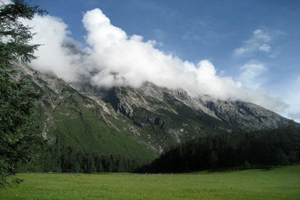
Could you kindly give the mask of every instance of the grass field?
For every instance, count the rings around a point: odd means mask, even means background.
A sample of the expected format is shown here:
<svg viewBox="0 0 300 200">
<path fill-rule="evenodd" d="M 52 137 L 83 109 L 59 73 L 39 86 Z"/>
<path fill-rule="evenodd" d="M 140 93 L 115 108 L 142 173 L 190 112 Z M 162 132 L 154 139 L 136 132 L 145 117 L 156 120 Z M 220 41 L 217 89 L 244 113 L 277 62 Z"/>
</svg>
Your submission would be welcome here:
<svg viewBox="0 0 300 200">
<path fill-rule="evenodd" d="M 0 189 L 0 199 L 3 200 L 67 200 L 104 200 L 108 199 L 115 200 L 150 200 L 154 199 L 165 200 L 176 199 L 180 200 L 213 199 L 227 200 L 240 199 L 247 199 L 251 200 L 260 199 L 266 200 L 293 199 L 300 199 L 300 166 L 289 166 L 267 171 L 257 170 L 250 170 L 234 172 L 210 173 L 202 172 L 198 174 L 179 174 L 147 175 L 119 173 L 87 174 L 20 174 L 16 176 L 26 180 L 17 187 L 5 188 Z"/>
</svg>

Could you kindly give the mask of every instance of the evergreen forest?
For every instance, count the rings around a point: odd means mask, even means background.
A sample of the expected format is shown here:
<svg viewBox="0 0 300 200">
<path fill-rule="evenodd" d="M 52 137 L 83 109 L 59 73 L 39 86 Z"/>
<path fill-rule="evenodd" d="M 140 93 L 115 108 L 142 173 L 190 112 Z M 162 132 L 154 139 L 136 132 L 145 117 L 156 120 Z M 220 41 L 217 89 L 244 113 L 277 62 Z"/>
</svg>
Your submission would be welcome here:
<svg viewBox="0 0 300 200">
<path fill-rule="evenodd" d="M 274 166 L 299 164 L 300 150 L 300 128 L 291 124 L 290 126 L 283 128 L 268 130 L 263 130 L 248 132 L 231 132 L 219 134 L 213 134 L 202 136 L 197 139 L 180 145 L 163 154 L 149 165 L 143 167 L 138 170 L 141 172 L 164 173 L 171 173 L 187 172 L 205 170 L 238 169 L 261 168 L 270 169 Z"/>
</svg>

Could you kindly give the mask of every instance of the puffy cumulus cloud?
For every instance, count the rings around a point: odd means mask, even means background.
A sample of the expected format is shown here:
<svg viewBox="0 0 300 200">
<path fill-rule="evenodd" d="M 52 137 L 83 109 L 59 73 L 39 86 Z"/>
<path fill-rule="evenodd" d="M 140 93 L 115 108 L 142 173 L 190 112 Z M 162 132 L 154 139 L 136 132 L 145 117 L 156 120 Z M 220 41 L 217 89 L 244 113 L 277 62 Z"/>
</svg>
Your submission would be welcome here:
<svg viewBox="0 0 300 200">
<path fill-rule="evenodd" d="M 91 11 L 89 11 L 85 14 L 83 19 L 82 21 L 86 29 L 89 33 L 89 34 L 86 38 L 87 43 L 91 46 L 96 53 L 100 54 L 104 53 L 104 50 L 114 45 L 120 45 L 123 41 L 127 39 L 128 37 L 125 32 L 121 29 L 117 27 L 111 25 L 110 20 L 104 15 L 100 9 L 95 9 Z M 140 39 L 136 37 L 134 39 L 138 40 Z"/>
<path fill-rule="evenodd" d="M 207 94 L 217 98 L 227 99 L 236 96 L 240 90 L 239 83 L 235 83 L 230 77 L 219 77 L 215 68 L 209 61 L 205 60 L 200 62 L 196 65 L 190 62 L 182 60 L 169 54 L 169 55 L 155 48 L 155 41 L 144 41 L 141 36 L 134 35 L 129 37 L 123 30 L 112 25 L 107 17 L 99 9 L 95 9 L 86 13 L 83 18 L 83 22 L 88 32 L 86 39 L 88 43 L 92 48 L 91 57 L 97 65 L 99 72 L 91 78 L 92 83 L 99 86 L 110 87 L 114 85 L 118 85 L 135 87 L 139 87 L 146 81 L 152 82 L 159 86 L 167 87 L 173 89 L 181 88 L 187 90 L 191 95 L 195 96 L 201 94 Z"/>
<path fill-rule="evenodd" d="M 256 30 L 255 30 L 250 38 L 246 41 L 245 41 L 243 46 L 234 50 L 233 55 L 237 57 L 242 56 L 247 56 L 255 52 L 262 52 L 269 53 L 271 50 L 271 46 L 269 45 L 276 34 L 277 35 L 278 35 L 276 31 L 274 34 L 272 34 L 266 31 L 260 30 L 262 29 L 258 29 Z"/>
<path fill-rule="evenodd" d="M 45 72 L 52 73 L 63 79 L 67 81 L 73 81 L 77 80 L 78 76 L 84 72 L 84 70 L 80 70 L 80 66 L 82 62 L 82 54 L 79 52 L 76 53 L 79 44 L 69 37 L 67 36 L 71 33 L 67 30 L 67 26 L 61 19 L 47 15 L 48 16 L 41 16 L 37 15 L 31 20 L 23 20 L 24 23 L 30 26 L 35 34 L 32 41 L 35 44 L 41 44 L 41 45 L 35 55 L 39 58 L 32 61 L 31 66 L 35 69 Z"/>
<path fill-rule="evenodd" d="M 198 95 L 201 94 L 205 94 L 216 98 L 226 100 L 224 99 L 229 99 L 234 100 L 240 98 L 242 98 L 241 94 L 241 86 L 240 82 L 236 82 L 230 77 L 221 77 L 217 74 L 217 70 L 215 68 L 212 63 L 207 60 L 201 60 L 197 65 L 197 67 L 193 66 L 191 66 L 186 69 L 190 72 L 193 72 L 195 75 L 195 83 L 190 90 L 192 89 L 197 90 L 193 93 Z M 188 88 L 183 88 L 188 91 L 189 91 Z"/>
<path fill-rule="evenodd" d="M 156 41 L 144 41 L 143 37 L 136 35 L 128 36 L 125 31 L 111 24 L 110 20 L 104 15 L 100 9 L 95 9 L 85 13 L 82 22 L 87 31 L 85 38 L 89 47 L 83 49 L 74 41 L 69 37 L 70 33 L 67 28 L 67 25 L 59 19 L 51 16 L 35 16 L 32 21 L 26 21 L 27 24 L 34 27 L 34 32 L 38 33 L 34 37 L 34 43 L 43 44 L 37 52 L 38 59 L 32 62 L 33 67 L 42 71 L 53 73 L 67 81 L 80 81 L 82 76 L 94 85 L 99 87 L 128 86 L 136 88 L 141 86 L 145 82 L 151 82 L 159 86 L 171 89 L 184 89 L 191 95 L 195 97 L 202 95 L 209 95 L 215 98 L 225 100 L 241 100 L 256 103 L 276 111 L 284 107 L 282 103 L 269 97 L 266 93 L 253 91 L 260 87 L 252 85 L 259 73 L 264 71 L 264 66 L 257 64 L 249 64 L 241 68 L 240 81 L 236 81 L 231 77 L 222 76 L 210 61 L 203 60 L 196 64 L 188 61 L 184 61 L 179 58 L 164 52 L 156 48 Z M 268 41 L 268 37 L 257 31 L 255 35 L 266 42 Z M 252 87 L 246 88 L 242 86 L 244 84 Z"/>
</svg>

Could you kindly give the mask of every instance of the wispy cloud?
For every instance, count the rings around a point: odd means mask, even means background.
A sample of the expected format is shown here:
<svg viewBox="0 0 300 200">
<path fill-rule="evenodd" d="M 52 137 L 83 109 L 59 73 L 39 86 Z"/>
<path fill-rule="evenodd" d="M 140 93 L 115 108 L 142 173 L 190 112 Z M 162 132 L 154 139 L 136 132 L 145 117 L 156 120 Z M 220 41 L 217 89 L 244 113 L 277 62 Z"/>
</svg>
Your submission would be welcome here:
<svg viewBox="0 0 300 200">
<path fill-rule="evenodd" d="M 223 41 L 227 38 L 232 36 L 232 32 L 220 32 L 220 26 L 214 23 L 214 21 L 209 17 L 204 17 L 203 19 L 195 18 L 196 19 L 191 19 L 182 34 L 181 39 L 192 43 L 197 42 L 201 43 L 204 45 L 212 45 Z"/>
<path fill-rule="evenodd" d="M 192 30 L 186 31 L 182 37 L 182 39 L 191 42 L 200 42 L 204 45 L 209 45 L 217 43 L 225 39 L 231 35 L 227 33 L 224 33 L 220 34 L 220 33 L 213 30 L 206 29 L 208 30 L 204 30 L 194 31 Z"/>
<path fill-rule="evenodd" d="M 263 45 L 259 47 L 259 51 L 268 52 L 270 52 L 271 48 L 269 45 L 265 44 L 263 44 Z"/>
<path fill-rule="evenodd" d="M 299 123 L 300 123 L 300 111 L 296 112 L 298 111 L 294 112 L 292 112 L 288 114 L 288 117 L 293 119 Z"/>
<path fill-rule="evenodd" d="M 300 110 L 299 112 L 300 104 L 300 76 L 299 76 L 295 79 L 297 80 L 292 81 L 286 90 L 288 92 L 286 96 L 285 101 L 290 105 L 286 113 L 287 113 L 287 116 L 292 118 L 296 120 L 300 123 Z"/>
<path fill-rule="evenodd" d="M 263 73 L 267 71 L 267 67 L 265 67 L 265 65 L 256 61 L 251 61 L 249 62 L 240 68 L 240 72 L 241 72 L 238 77 L 238 79 L 242 84 L 243 86 L 252 90 L 257 90 L 261 89 L 261 85 L 263 84 L 264 78 L 262 77 Z"/>
<path fill-rule="evenodd" d="M 275 36 L 276 38 L 277 33 L 270 33 L 270 32 L 259 29 L 258 29 L 254 31 L 249 39 L 244 42 L 244 45 L 234 50 L 233 55 L 236 57 L 244 56 L 248 56 L 258 52 L 270 53 L 272 50 L 271 43 Z"/>
<path fill-rule="evenodd" d="M 160 41 L 164 40 L 167 36 L 165 32 L 163 30 L 159 29 L 154 29 L 152 32 L 155 38 L 156 39 Z"/>
</svg>

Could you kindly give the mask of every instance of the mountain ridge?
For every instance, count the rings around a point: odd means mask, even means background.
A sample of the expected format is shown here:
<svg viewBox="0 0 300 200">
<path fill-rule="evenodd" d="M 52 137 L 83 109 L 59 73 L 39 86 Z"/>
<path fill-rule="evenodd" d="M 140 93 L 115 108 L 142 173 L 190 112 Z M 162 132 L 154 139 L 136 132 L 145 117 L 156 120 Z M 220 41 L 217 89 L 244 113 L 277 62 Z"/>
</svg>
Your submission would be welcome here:
<svg viewBox="0 0 300 200">
<path fill-rule="evenodd" d="M 40 93 L 42 97 L 38 107 L 38 127 L 43 136 L 54 144 L 59 140 L 64 145 L 83 151 L 95 151 L 101 154 L 111 154 L 124 155 L 129 159 L 138 159 L 150 160 L 174 146 L 197 138 L 202 135 L 240 130 L 246 131 L 278 128 L 294 122 L 273 112 L 251 103 L 236 101 L 223 101 L 214 99 L 208 96 L 192 97 L 183 89 L 173 90 L 157 86 L 149 82 L 144 83 L 140 88 L 121 87 L 103 88 L 94 87 L 90 83 L 84 82 L 68 83 L 53 75 L 36 71 L 25 65 L 19 65 L 23 73 L 32 83 L 36 91 Z"/>
</svg>

